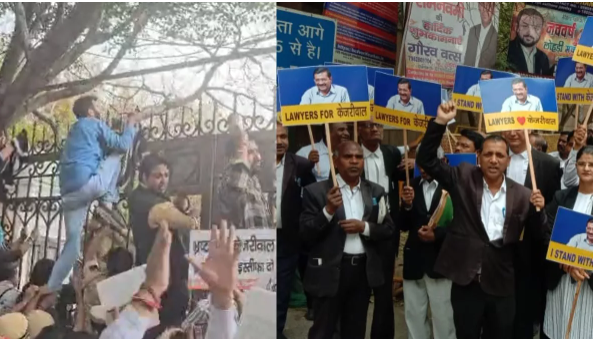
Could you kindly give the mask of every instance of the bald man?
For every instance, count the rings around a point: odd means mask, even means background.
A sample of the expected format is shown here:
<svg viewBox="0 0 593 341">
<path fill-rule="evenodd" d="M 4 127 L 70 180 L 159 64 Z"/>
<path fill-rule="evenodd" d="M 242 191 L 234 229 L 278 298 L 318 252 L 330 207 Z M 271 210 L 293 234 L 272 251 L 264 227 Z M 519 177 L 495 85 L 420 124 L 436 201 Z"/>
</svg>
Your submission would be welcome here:
<svg viewBox="0 0 593 341">
<path fill-rule="evenodd" d="M 336 178 L 338 186 L 334 186 L 332 178 L 306 187 L 303 193 L 303 211 L 300 218 L 300 234 L 304 242 L 311 246 L 304 284 L 305 289 L 313 296 L 314 321 L 307 337 L 331 339 L 339 320 L 340 324 L 340 338 L 365 338 L 368 305 L 372 288 L 377 288 L 384 283 L 382 260 L 377 249 L 377 244 L 392 238 L 395 228 L 387 209 L 388 198 L 382 186 L 365 180 L 361 178 L 364 167 L 364 156 L 362 148 L 353 141 L 342 142 L 334 154 L 334 164 L 338 174 Z"/>
</svg>

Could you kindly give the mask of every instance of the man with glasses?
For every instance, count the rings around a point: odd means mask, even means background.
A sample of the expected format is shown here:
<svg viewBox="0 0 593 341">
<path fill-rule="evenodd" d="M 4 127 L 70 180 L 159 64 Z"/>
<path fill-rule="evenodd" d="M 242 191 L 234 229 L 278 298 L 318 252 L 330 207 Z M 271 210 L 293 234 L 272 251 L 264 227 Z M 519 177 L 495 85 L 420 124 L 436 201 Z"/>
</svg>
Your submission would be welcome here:
<svg viewBox="0 0 593 341">
<path fill-rule="evenodd" d="M 405 180 L 405 170 L 398 168 L 403 158 L 401 152 L 394 146 L 381 144 L 383 136 L 383 125 L 369 121 L 358 123 L 359 136 L 362 144 L 364 160 L 364 166 L 362 178 L 381 185 L 389 196 L 390 215 L 395 223 L 399 209 L 399 191 L 398 180 Z M 400 235 L 397 225 L 391 239 L 381 242 L 378 248 L 379 254 L 382 260 L 385 281 L 383 285 L 373 289 L 375 298 L 374 305 L 373 320 L 371 330 L 371 338 L 394 339 L 394 315 L 392 293 L 392 282 L 395 261 L 399 245 Z M 413 167 L 409 170 L 413 175 Z"/>
</svg>

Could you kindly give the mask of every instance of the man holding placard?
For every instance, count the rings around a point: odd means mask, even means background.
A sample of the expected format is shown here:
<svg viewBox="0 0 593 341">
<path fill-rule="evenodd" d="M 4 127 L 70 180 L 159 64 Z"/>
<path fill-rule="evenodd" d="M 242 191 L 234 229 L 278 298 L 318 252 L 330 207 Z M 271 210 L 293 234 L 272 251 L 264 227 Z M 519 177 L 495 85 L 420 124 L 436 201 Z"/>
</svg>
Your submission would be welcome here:
<svg viewBox="0 0 593 341">
<path fill-rule="evenodd" d="M 416 98 L 412 96 L 412 86 L 409 80 L 403 78 L 399 80 L 397 88 L 398 94 L 392 97 L 388 100 L 386 108 L 403 111 L 420 115 L 424 115 L 424 107 L 423 102 Z"/>
<path fill-rule="evenodd" d="M 540 191 L 531 191 L 503 175 L 509 163 L 508 145 L 505 139 L 495 135 L 487 137 L 478 155 L 478 167 L 465 163 L 453 168 L 437 159 L 436 153 L 446 129 L 447 123 L 456 117 L 456 109 L 453 101 L 440 106 L 435 120 L 430 122 L 416 159 L 419 166 L 423 169 L 450 193 L 454 209 L 455 223 L 450 226 L 434 269 L 453 281 L 451 296 L 457 338 L 508 338 L 512 336 L 515 313 L 515 249 L 523 230 L 527 229 L 545 238 L 546 232 L 543 196 Z"/>
<path fill-rule="evenodd" d="M 385 281 L 382 263 L 376 244 L 393 238 L 394 226 L 387 208 L 387 200 L 385 190 L 379 185 L 360 179 L 364 166 L 364 155 L 361 147 L 352 141 L 341 143 L 335 153 L 334 160 L 338 175 L 336 177 L 337 186 L 330 180 L 313 184 L 305 188 L 303 194 L 303 210 L 300 221 L 300 230 L 303 241 L 311 246 L 304 286 L 314 297 L 314 309 L 315 313 L 313 325 L 309 331 L 309 338 L 320 338 L 331 339 L 339 320 L 341 338 L 364 338 L 371 289 L 381 286 Z"/>
<path fill-rule="evenodd" d="M 328 144 L 328 137 L 324 134 L 323 139 L 313 145 L 306 145 L 297 151 L 296 155 L 302 157 L 306 158 L 310 161 L 319 165 L 319 172 L 316 166 L 311 170 L 318 182 L 319 181 L 324 181 L 328 179 L 330 175 L 330 168 Z M 329 137 L 332 148 L 335 149 L 341 143 L 350 140 L 350 134 L 346 123 L 335 123 L 329 124 L 330 135 Z"/>
</svg>

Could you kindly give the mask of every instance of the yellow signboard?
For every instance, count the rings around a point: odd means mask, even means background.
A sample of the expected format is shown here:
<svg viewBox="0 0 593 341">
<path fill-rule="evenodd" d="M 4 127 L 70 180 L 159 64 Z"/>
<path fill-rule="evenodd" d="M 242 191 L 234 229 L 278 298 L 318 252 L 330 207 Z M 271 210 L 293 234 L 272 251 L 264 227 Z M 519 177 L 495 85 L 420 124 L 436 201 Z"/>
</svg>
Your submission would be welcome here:
<svg viewBox="0 0 593 341">
<path fill-rule="evenodd" d="M 485 124 L 487 133 L 499 132 L 502 131 L 526 129 L 553 131 L 557 131 L 559 127 L 559 122 L 558 113 L 552 112 L 517 111 L 512 112 L 492 113 L 484 115 Z"/>
<path fill-rule="evenodd" d="M 483 111 L 482 106 L 482 102 L 480 97 L 466 95 L 457 93 L 453 93 L 452 98 L 456 105 L 458 109 L 464 110 L 481 113 Z"/>
<path fill-rule="evenodd" d="M 588 65 L 593 65 L 593 47 L 582 45 L 577 45 L 576 49 L 574 53 L 573 58 L 574 61 L 584 63 Z"/>
<path fill-rule="evenodd" d="M 426 131 L 429 120 L 434 117 L 416 114 L 403 111 L 390 109 L 378 106 L 374 106 L 372 118 L 373 122 L 380 123 L 392 127 L 422 132 Z"/>
<path fill-rule="evenodd" d="M 332 123 L 363 121 L 369 121 L 371 116 L 370 102 L 363 102 L 339 103 L 314 104 L 302 105 L 282 106 L 281 113 L 281 122 L 286 126 L 293 126 L 313 124 Z"/>
<path fill-rule="evenodd" d="M 574 88 L 556 87 L 557 101 L 558 104 L 576 104 L 587 105 L 593 102 L 593 89 L 589 88 Z"/>
</svg>

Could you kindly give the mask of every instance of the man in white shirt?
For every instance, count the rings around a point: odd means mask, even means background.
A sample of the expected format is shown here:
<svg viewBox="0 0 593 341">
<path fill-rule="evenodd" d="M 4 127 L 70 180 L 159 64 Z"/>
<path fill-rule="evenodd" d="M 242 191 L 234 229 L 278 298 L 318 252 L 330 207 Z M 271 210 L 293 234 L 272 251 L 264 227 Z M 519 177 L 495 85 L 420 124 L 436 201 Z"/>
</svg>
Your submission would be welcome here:
<svg viewBox="0 0 593 341">
<path fill-rule="evenodd" d="M 319 67 L 314 70 L 314 80 L 316 85 L 303 93 L 300 105 L 310 104 L 337 103 L 351 102 L 347 89 L 344 87 L 332 84 L 332 78 L 331 71 L 325 67 Z"/>
<path fill-rule="evenodd" d="M 589 88 L 593 87 L 593 74 L 587 72 L 587 68 L 585 64 L 578 62 L 575 65 L 575 72 L 568 77 L 565 82 L 564 87 L 569 88 Z"/>
<path fill-rule="evenodd" d="M 506 99 L 503 103 L 501 110 L 501 112 L 526 111 L 537 111 L 542 112 L 543 110 L 540 99 L 538 97 L 528 94 L 528 89 L 526 84 L 523 79 L 517 78 L 512 81 L 512 89 L 514 94 Z"/>
<path fill-rule="evenodd" d="M 479 167 L 465 163 L 452 167 L 437 158 L 437 150 L 441 143 L 448 122 L 456 117 L 456 109 L 453 101 L 439 106 L 436 119 L 429 124 L 417 156 L 417 163 L 447 191 L 451 194 L 455 222 L 450 226 L 435 264 L 434 271 L 452 280 L 451 301 L 457 338 L 490 338 L 494 339 L 509 338 L 513 335 L 516 302 L 515 297 L 516 250 L 523 230 L 527 230 L 544 240 L 549 237 L 549 229 L 546 224 L 546 216 L 543 209 L 545 202 L 539 190 L 531 192 L 523 186 L 504 176 L 509 161 L 507 141 L 496 135 L 487 136 L 478 157 Z"/>
<path fill-rule="evenodd" d="M 326 142 L 328 137 L 324 136 L 322 140 L 314 144 L 314 146 L 308 145 L 302 147 L 295 155 L 310 159 L 311 162 L 319 164 L 319 168 L 316 166 L 311 170 L 318 181 L 323 181 L 329 179 L 330 173 L 329 151 Z M 346 123 L 333 123 L 329 125 L 330 129 L 330 139 L 333 150 L 336 150 L 341 143 L 350 140 L 350 134 Z"/>
<path fill-rule="evenodd" d="M 480 15 L 481 23 L 470 28 L 468 35 L 468 41 L 466 48 L 463 65 L 479 67 L 493 68 L 496 61 L 497 32 L 492 22 L 493 17 L 495 13 L 495 3 L 489 2 L 478 2 L 478 8 Z"/>
<path fill-rule="evenodd" d="M 340 145 L 334 156 L 334 163 L 337 169 L 337 186 L 330 180 L 316 183 L 306 187 L 303 192 L 303 210 L 300 221 L 301 236 L 304 242 L 311 246 L 304 286 L 314 297 L 314 321 L 309 333 L 309 338 L 332 339 L 338 320 L 340 324 L 340 338 L 365 338 L 367 314 L 371 290 L 384 284 L 384 280 L 382 261 L 378 249 L 379 243 L 393 238 L 394 226 L 387 210 L 385 190 L 381 186 L 360 178 L 365 164 L 362 147 L 351 140 Z"/>
<path fill-rule="evenodd" d="M 398 83 L 398 94 L 391 97 L 388 101 L 386 108 L 403 111 L 420 115 L 424 115 L 424 107 L 422 101 L 412 96 L 412 87 L 410 81 L 404 78 L 401 78 Z"/>
<path fill-rule="evenodd" d="M 466 95 L 470 96 L 479 97 L 481 98 L 481 94 L 480 90 L 479 83 L 476 83 L 476 84 L 470 87 L 467 92 Z M 489 80 L 493 78 L 493 73 L 489 70 L 485 70 L 481 72 L 480 76 L 480 80 Z"/>
<path fill-rule="evenodd" d="M 573 236 L 567 244 L 567 246 L 575 247 L 587 251 L 593 252 L 593 218 L 587 221 L 586 232 Z"/>
</svg>

